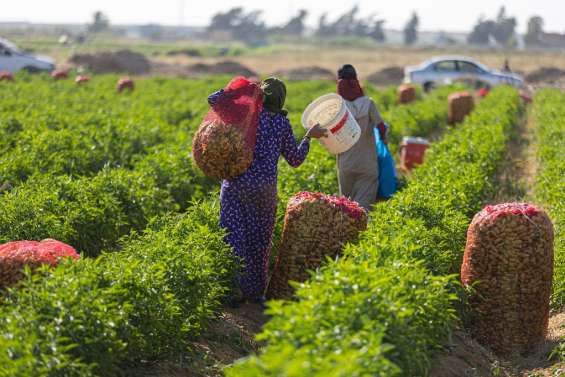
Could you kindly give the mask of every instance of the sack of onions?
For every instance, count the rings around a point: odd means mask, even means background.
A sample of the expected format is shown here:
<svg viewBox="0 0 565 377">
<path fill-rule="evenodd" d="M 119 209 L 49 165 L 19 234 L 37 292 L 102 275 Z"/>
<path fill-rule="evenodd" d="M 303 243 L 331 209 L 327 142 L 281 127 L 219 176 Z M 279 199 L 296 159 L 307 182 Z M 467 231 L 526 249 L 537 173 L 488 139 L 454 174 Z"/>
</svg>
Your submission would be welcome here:
<svg viewBox="0 0 565 377">
<path fill-rule="evenodd" d="M 268 298 L 288 299 L 293 296 L 294 291 L 289 283 L 290 281 L 303 282 L 309 278 L 309 271 L 318 269 L 326 258 L 335 258 L 341 251 L 344 245 L 357 239 L 360 232 L 367 228 L 367 215 L 364 209 L 357 203 L 342 197 L 336 197 L 318 193 L 302 192 L 290 199 L 285 214 L 283 233 L 276 264 L 269 286 L 267 294 Z"/>
<path fill-rule="evenodd" d="M 200 126 L 193 140 L 192 153 L 196 163 L 206 176 L 218 179 L 230 179 L 242 174 L 249 168 L 252 163 L 260 112 L 262 108 L 263 94 L 258 84 L 242 77 L 238 77 L 229 83 Z"/>
<path fill-rule="evenodd" d="M 548 325 L 550 296 L 552 287 L 553 265 L 553 226 L 550 219 L 544 211 L 530 204 L 518 203 L 509 203 L 487 207 L 475 216 L 468 230 L 467 240 L 461 272 L 461 279 L 464 285 L 473 287 L 470 302 L 474 314 L 471 325 L 472 334 L 481 343 L 488 346 L 498 354 L 505 355 L 516 353 L 526 353 L 546 336 Z"/>
<path fill-rule="evenodd" d="M 79 259 L 79 255 L 73 247 L 58 241 L 48 239 L 41 241 L 16 241 L 10 242 L 0 245 L 0 289 L 6 288 L 11 286 L 18 282 L 23 276 L 23 270 L 25 266 L 29 266 L 33 270 L 45 264 L 55 267 L 62 258 L 66 258 Z"/>
</svg>

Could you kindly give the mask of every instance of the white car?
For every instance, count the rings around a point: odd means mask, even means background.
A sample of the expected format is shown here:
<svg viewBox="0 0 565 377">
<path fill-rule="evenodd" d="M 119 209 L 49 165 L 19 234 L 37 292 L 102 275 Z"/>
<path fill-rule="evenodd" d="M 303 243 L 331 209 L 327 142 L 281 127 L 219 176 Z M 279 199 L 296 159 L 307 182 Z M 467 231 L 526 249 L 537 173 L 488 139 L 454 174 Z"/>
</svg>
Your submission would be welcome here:
<svg viewBox="0 0 565 377">
<path fill-rule="evenodd" d="M 22 70 L 34 73 L 35 72 L 46 71 L 50 72 L 54 70 L 55 66 L 53 60 L 47 57 L 42 57 L 30 55 L 23 52 L 10 42 L 4 39 L 0 38 L 0 71 L 6 71 L 12 73 Z"/>
<path fill-rule="evenodd" d="M 470 81 L 481 82 L 490 86 L 494 86 L 506 84 L 521 88 L 524 84 L 523 79 L 518 75 L 511 72 L 506 72 L 489 69 L 480 63 L 469 58 L 460 56 L 445 56 L 430 59 L 417 66 L 409 66 L 405 68 L 404 73 L 405 73 L 404 82 L 409 83 L 419 84 L 423 86 L 424 90 L 428 91 L 434 87 L 459 81 Z"/>
</svg>

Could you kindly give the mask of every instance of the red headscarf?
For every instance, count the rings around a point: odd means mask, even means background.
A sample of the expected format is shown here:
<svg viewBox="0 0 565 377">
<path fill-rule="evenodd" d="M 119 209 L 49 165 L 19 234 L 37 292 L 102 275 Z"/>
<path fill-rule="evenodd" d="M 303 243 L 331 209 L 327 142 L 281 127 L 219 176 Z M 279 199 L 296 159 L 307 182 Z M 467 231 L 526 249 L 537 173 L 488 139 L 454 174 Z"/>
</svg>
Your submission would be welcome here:
<svg viewBox="0 0 565 377">
<path fill-rule="evenodd" d="M 364 96 L 364 93 L 357 78 L 351 78 L 349 79 L 339 79 L 338 81 L 337 90 L 338 94 L 348 101 L 353 101 L 358 98 Z"/>
</svg>

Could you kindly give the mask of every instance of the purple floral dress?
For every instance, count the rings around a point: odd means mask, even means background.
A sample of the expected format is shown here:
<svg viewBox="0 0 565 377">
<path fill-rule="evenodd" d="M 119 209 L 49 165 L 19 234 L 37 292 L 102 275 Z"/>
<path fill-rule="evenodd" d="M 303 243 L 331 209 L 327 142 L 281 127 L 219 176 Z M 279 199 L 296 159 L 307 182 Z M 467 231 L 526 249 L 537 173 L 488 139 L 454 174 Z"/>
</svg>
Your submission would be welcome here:
<svg viewBox="0 0 565 377">
<path fill-rule="evenodd" d="M 220 226 L 228 230 L 226 241 L 232 246 L 236 255 L 243 260 L 245 265 L 240 278 L 240 285 L 243 295 L 249 299 L 259 299 L 263 297 L 266 289 L 269 257 L 271 249 L 272 236 L 276 218 L 278 162 L 281 154 L 291 166 L 297 167 L 303 163 L 309 151 L 309 142 L 306 138 L 297 146 L 289 120 L 283 114 L 276 114 L 263 110 L 260 116 L 253 161 L 247 172 L 235 178 L 222 181 L 220 200 Z M 209 96 L 209 103 L 213 104 L 222 91 Z"/>
</svg>

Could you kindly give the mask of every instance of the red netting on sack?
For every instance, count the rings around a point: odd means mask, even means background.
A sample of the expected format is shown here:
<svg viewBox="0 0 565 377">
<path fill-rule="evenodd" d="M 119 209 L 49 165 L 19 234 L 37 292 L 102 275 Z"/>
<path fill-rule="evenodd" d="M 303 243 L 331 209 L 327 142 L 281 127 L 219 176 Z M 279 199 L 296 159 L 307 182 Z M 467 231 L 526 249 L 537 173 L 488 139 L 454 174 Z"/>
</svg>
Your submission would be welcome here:
<svg viewBox="0 0 565 377">
<path fill-rule="evenodd" d="M 193 154 L 195 161 L 204 174 L 210 177 L 220 179 L 227 179 L 235 177 L 244 173 L 252 163 L 260 114 L 263 104 L 263 93 L 258 84 L 242 77 L 238 77 L 232 80 L 202 122 L 193 140 Z"/>
<path fill-rule="evenodd" d="M 0 71 L 0 81 L 14 81 L 14 77 L 12 73 L 4 71 Z"/>
<path fill-rule="evenodd" d="M 453 93 L 448 96 L 448 121 L 450 124 L 454 124 L 462 122 L 466 116 L 470 114 L 474 108 L 474 99 L 472 95 L 467 92 L 460 92 L 458 93 Z"/>
<path fill-rule="evenodd" d="M 0 245 L 0 289 L 6 288 L 12 286 L 23 277 L 23 270 L 24 266 L 28 266 L 33 269 L 45 264 L 55 267 L 58 264 L 61 258 L 69 257 L 75 259 L 79 259 L 79 255 L 73 247 L 58 241 L 48 239 L 41 241 L 16 241 L 10 242 Z"/>
<path fill-rule="evenodd" d="M 526 353 L 543 340 L 547 332 L 553 272 L 553 225 L 545 212 L 533 205 L 522 203 L 511 203 L 492 206 L 488 206 L 475 216 L 469 228 L 463 263 L 461 269 L 461 279 L 464 285 L 475 288 L 469 300 L 474 313 L 471 323 L 471 333 L 481 343 L 488 346 L 497 353 L 503 355 L 518 353 Z"/>
<path fill-rule="evenodd" d="M 397 102 L 401 104 L 407 104 L 412 102 L 416 100 L 416 90 L 414 86 L 407 84 L 401 84 L 397 89 Z"/>
<path fill-rule="evenodd" d="M 367 228 L 367 215 L 364 209 L 357 203 L 342 197 L 336 197 L 319 193 L 301 192 L 290 199 L 285 214 L 283 234 L 275 268 L 269 284 L 267 295 L 269 298 L 286 299 L 291 299 L 294 293 L 293 288 L 289 285 L 289 281 L 304 282 L 309 278 L 309 271 L 318 269 L 327 257 L 334 258 L 339 254 L 346 243 L 356 240 L 360 232 Z"/>
</svg>

